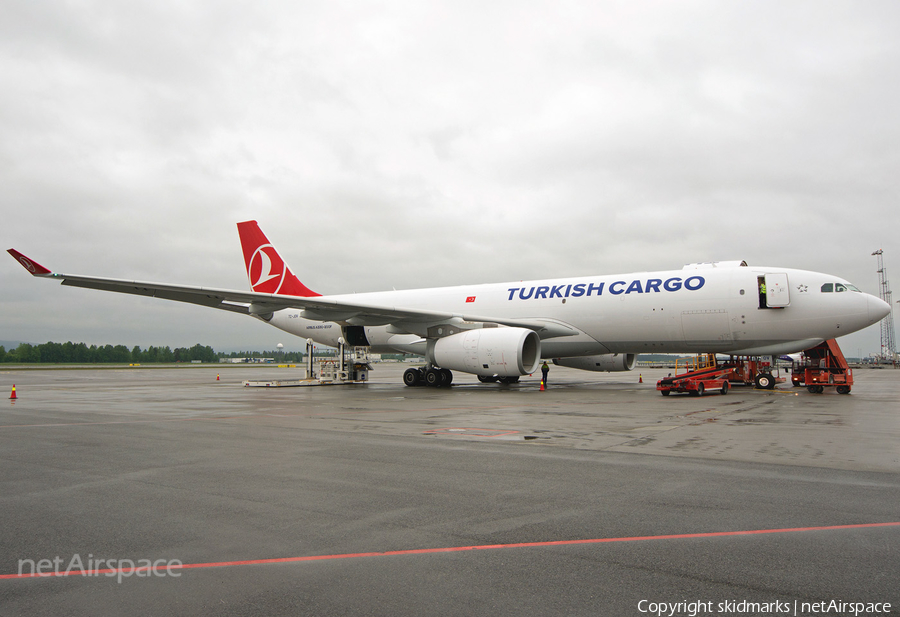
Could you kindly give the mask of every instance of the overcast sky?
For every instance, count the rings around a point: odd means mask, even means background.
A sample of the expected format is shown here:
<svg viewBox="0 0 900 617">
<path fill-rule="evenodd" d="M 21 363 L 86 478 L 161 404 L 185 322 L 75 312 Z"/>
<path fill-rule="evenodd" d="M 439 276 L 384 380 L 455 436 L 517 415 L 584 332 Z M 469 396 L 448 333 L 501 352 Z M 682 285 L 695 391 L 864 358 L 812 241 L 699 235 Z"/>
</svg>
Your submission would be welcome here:
<svg viewBox="0 0 900 617">
<path fill-rule="evenodd" d="M 687 262 L 734 260 L 823 271 L 848 279 L 867 292 L 879 293 L 874 250 L 883 247 L 889 275 L 900 285 L 898 190 L 900 186 L 900 2 L 735 2 L 481 1 L 409 2 L 50 1 L 6 0 L 0 10 L 0 225 L 3 240 L 54 271 L 240 289 L 248 288 L 235 223 L 255 218 L 307 286 L 324 294 L 679 268 Z M 0 268 L 0 340 L 188 346 L 198 342 L 224 348 L 302 348 L 301 341 L 247 317 L 170 302 L 71 288 L 32 278 L 8 255 Z M 878 351 L 881 330 L 876 326 L 841 341 L 848 355 Z"/>
</svg>

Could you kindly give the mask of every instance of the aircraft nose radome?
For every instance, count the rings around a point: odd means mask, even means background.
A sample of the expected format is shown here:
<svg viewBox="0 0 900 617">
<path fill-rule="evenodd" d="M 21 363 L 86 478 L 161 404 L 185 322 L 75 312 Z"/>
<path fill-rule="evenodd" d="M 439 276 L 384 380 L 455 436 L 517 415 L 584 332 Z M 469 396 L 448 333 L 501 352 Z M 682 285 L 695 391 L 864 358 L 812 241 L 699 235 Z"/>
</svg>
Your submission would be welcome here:
<svg viewBox="0 0 900 617">
<path fill-rule="evenodd" d="M 891 306 L 882 300 L 874 296 L 867 294 L 867 300 L 868 314 L 873 323 L 880 321 L 891 312 Z"/>
</svg>

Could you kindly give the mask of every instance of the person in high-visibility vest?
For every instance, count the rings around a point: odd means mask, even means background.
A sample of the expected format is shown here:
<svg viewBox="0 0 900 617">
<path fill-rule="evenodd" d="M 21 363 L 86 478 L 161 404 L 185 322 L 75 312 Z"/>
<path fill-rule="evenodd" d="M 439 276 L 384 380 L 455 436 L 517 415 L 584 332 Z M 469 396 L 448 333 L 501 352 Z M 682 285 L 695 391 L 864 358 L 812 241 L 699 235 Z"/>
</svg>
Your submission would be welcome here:
<svg viewBox="0 0 900 617">
<path fill-rule="evenodd" d="M 767 307 L 767 293 L 765 281 L 761 280 L 759 285 L 760 307 L 761 308 Z"/>
<path fill-rule="evenodd" d="M 545 360 L 541 367 L 542 377 L 543 384 L 546 389 L 547 386 L 547 381 L 549 370 L 549 366 Z"/>
</svg>

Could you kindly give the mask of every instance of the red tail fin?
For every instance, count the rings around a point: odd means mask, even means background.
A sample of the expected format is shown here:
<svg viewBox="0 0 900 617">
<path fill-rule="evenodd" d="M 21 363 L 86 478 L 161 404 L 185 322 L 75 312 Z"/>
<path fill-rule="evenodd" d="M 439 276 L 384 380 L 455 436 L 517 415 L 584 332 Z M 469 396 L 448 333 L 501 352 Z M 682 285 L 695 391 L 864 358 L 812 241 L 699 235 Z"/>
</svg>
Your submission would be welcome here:
<svg viewBox="0 0 900 617">
<path fill-rule="evenodd" d="M 244 259 L 251 287 L 254 292 L 309 297 L 321 295 L 306 287 L 293 273 L 260 229 L 256 221 L 246 221 L 237 224 L 243 252 Z"/>
<path fill-rule="evenodd" d="M 9 249 L 7 252 L 15 258 L 34 276 L 42 276 L 51 274 L 50 270 L 42 266 L 14 249 Z"/>
</svg>

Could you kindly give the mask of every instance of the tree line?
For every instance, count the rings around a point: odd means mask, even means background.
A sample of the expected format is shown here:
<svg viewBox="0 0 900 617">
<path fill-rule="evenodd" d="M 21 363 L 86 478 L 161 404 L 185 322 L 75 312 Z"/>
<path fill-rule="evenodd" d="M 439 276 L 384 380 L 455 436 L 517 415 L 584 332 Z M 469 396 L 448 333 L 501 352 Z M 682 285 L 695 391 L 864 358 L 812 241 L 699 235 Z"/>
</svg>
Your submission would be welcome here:
<svg viewBox="0 0 900 617">
<path fill-rule="evenodd" d="M 149 347 L 145 350 L 137 346 L 130 349 L 123 345 L 88 346 L 84 343 L 59 343 L 49 342 L 36 345 L 21 343 L 14 349 L 7 350 L 0 345 L 0 362 L 9 363 L 76 363 L 80 364 L 105 363 L 142 364 L 188 362 L 198 361 L 205 362 L 218 362 L 219 355 L 210 347 L 197 344 L 189 348 Z"/>
<path fill-rule="evenodd" d="M 137 345 L 130 349 L 123 345 L 88 346 L 84 343 L 59 343 L 50 342 L 36 345 L 21 343 L 15 349 L 6 350 L 4 346 L 0 346 L 0 363 L 43 363 L 64 364 L 68 363 L 81 364 L 103 363 L 118 364 L 144 364 L 190 362 L 218 363 L 220 358 L 271 358 L 281 362 L 299 363 L 305 361 L 306 354 L 299 351 L 261 351 L 216 352 L 209 346 L 203 346 L 199 343 L 189 348 L 175 348 L 150 346 L 146 350 Z M 316 349 L 315 357 L 330 357 L 337 352 L 333 349 Z M 403 360 L 407 354 L 381 354 L 383 359 Z"/>
</svg>

